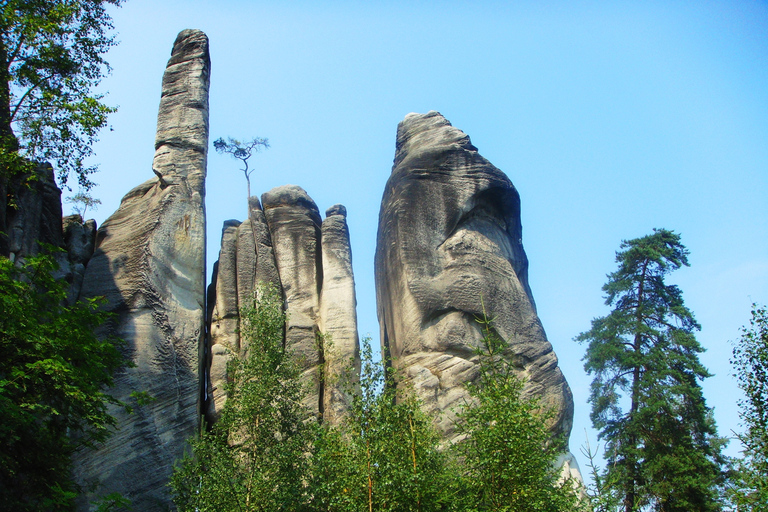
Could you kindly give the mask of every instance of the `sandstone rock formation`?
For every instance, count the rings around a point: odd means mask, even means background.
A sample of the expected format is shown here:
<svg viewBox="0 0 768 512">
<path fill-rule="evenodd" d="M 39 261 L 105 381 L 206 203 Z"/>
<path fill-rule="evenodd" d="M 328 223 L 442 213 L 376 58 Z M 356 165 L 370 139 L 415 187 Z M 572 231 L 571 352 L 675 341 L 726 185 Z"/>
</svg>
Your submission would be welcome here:
<svg viewBox="0 0 768 512">
<path fill-rule="evenodd" d="M 499 335 L 509 343 L 506 355 L 526 382 L 524 394 L 540 396 L 544 405 L 555 411 L 552 432 L 570 434 L 573 414 L 572 396 L 537 315 L 527 276 L 528 261 L 523 249 L 519 194 L 506 175 L 481 156 L 466 134 L 455 128 L 438 112 L 408 115 L 398 126 L 395 162 L 382 199 L 375 264 L 378 311 L 383 349 L 403 379 L 409 380 L 446 439 L 455 439 L 453 412 L 468 397 L 463 384 L 475 378 L 478 371 L 474 349 L 481 343 L 482 333 L 475 318 L 486 311 Z"/>
<path fill-rule="evenodd" d="M 215 422 L 226 400 L 224 388 L 227 378 L 227 363 L 232 355 L 245 353 L 247 340 L 241 340 L 237 331 L 239 323 L 239 310 L 251 299 L 255 286 L 259 283 L 272 285 L 281 291 L 280 280 L 275 261 L 271 238 L 261 206 L 256 196 L 249 199 L 249 218 L 243 222 L 232 220 L 226 222 L 222 230 L 221 249 L 209 289 L 209 311 L 208 315 L 209 335 L 206 361 L 208 372 L 206 403 L 207 422 Z"/>
<path fill-rule="evenodd" d="M 85 268 L 93 253 L 96 229 L 95 220 L 84 221 L 79 215 L 72 215 L 62 218 L 61 191 L 56 184 L 52 167 L 46 164 L 40 166 L 35 170 L 36 176 L 26 184 L 19 180 L 15 180 L 10 184 L 15 204 L 7 211 L 7 236 L 3 237 L 8 251 L 3 255 L 14 261 L 18 261 L 41 252 L 44 243 L 67 251 L 53 254 L 59 265 L 56 277 L 67 281 L 70 285 L 68 295 L 70 303 L 75 301 L 79 295 Z"/>
<path fill-rule="evenodd" d="M 360 370 L 360 358 L 357 326 L 355 285 L 352 267 L 352 259 L 348 227 L 346 221 L 346 209 L 343 205 L 337 204 L 328 209 L 321 227 L 323 284 L 321 292 L 318 328 L 323 334 L 323 356 L 325 363 L 323 398 L 324 420 L 334 424 L 339 423 L 347 413 L 351 404 L 350 385 L 358 381 Z"/>
<path fill-rule="evenodd" d="M 124 370 L 116 377 L 112 395 L 131 404 L 130 394 L 135 391 L 147 391 L 155 400 L 148 405 L 137 407 L 132 415 L 117 407 L 111 412 L 118 420 L 118 430 L 97 451 L 82 452 L 75 462 L 75 476 L 82 485 L 97 484 L 96 495 L 119 492 L 132 501 L 133 509 L 143 511 L 164 510 L 170 507 L 167 484 L 174 462 L 184 452 L 186 440 L 196 433 L 199 421 L 200 363 L 204 332 L 205 220 L 204 198 L 208 139 L 208 96 L 210 65 L 207 37 L 201 31 L 185 30 L 177 37 L 163 80 L 152 171 L 157 175 L 130 191 L 123 199 L 119 208 L 98 230 L 95 253 L 86 270 L 81 296 L 106 296 L 108 309 L 117 315 L 110 328 L 127 342 L 127 356 L 136 366 Z M 93 493 L 83 496 L 83 506 L 96 497 Z"/>
<path fill-rule="evenodd" d="M 61 192 L 55 182 L 53 167 L 49 165 L 41 165 L 36 170 L 36 177 L 29 181 L 29 187 L 18 182 L 12 187 L 15 192 L 15 207 L 8 209 L 6 221 L 9 252 L 8 256 L 12 261 L 27 256 L 38 254 L 40 248 L 39 243 L 49 244 L 58 247 L 63 247 Z"/>
<path fill-rule="evenodd" d="M 287 315 L 285 338 L 286 346 L 298 360 L 302 369 L 302 377 L 310 389 L 305 404 L 312 413 L 334 424 L 340 420 L 349 406 L 348 383 L 359 375 L 359 354 L 354 283 L 345 207 L 336 204 L 326 212 L 326 219 L 321 223 L 319 211 L 315 203 L 303 189 L 297 186 L 287 185 L 274 189 L 262 195 L 263 211 L 256 197 L 250 198 L 249 219 L 242 223 L 230 220 L 224 225 L 220 255 L 209 296 L 214 303 L 210 310 L 208 413 L 209 420 L 214 421 L 225 401 L 226 364 L 229 358 L 245 354 L 247 340 L 239 339 L 237 332 L 239 310 L 251 296 L 255 283 L 263 282 L 275 284 L 282 291 Z"/>
</svg>

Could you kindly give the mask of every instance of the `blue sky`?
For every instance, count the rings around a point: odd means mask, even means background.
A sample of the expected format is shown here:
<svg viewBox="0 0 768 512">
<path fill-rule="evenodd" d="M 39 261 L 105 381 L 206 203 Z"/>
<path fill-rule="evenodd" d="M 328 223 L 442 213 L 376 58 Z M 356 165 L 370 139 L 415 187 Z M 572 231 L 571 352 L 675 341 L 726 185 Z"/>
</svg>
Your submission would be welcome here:
<svg viewBox="0 0 768 512">
<path fill-rule="evenodd" d="M 589 428 L 588 379 L 581 365 L 584 348 L 571 340 L 606 312 L 601 289 L 621 240 L 642 236 L 662 227 L 679 232 L 690 253 L 691 266 L 672 275 L 703 328 L 697 337 L 707 350 L 701 360 L 715 375 L 703 384 L 722 436 L 739 429 L 737 402 L 740 396 L 727 361 L 739 328 L 748 322 L 751 302 L 768 303 L 768 6 L 757 1 L 576 2 L 350 1 L 304 2 L 129 0 L 113 14 L 120 44 L 107 57 L 115 71 L 103 84 L 108 103 L 119 107 L 96 150 L 101 169 L 94 194 L 104 202 L 94 216 L 101 222 L 116 209 L 122 196 L 150 176 L 161 77 L 177 32 L 186 28 L 201 28 L 210 37 L 212 65 L 210 108 L 210 137 L 269 137 L 272 148 L 251 159 L 254 194 L 288 183 L 303 186 L 323 211 L 337 202 L 347 206 L 357 286 L 359 329 L 378 343 L 373 264 L 380 199 L 393 162 L 396 125 L 407 113 L 437 110 L 471 137 L 481 154 L 508 174 L 522 196 L 523 242 L 530 261 L 530 282 L 542 321 L 574 393 L 577 412 L 570 446 L 577 455 Z M 216 258 L 223 220 L 245 218 L 245 183 L 235 161 L 210 150 L 207 187 L 209 267 Z"/>
</svg>

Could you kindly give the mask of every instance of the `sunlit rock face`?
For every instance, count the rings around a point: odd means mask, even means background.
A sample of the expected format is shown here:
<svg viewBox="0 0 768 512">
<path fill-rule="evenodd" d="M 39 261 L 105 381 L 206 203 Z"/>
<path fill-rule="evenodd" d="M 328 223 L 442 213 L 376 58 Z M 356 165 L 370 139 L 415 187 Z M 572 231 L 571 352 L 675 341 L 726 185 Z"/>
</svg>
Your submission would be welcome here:
<svg viewBox="0 0 768 512">
<path fill-rule="evenodd" d="M 273 285 L 278 291 L 282 290 L 274 256 L 270 233 L 258 198 L 252 196 L 249 201 L 249 218 L 243 222 L 232 220 L 225 222 L 222 232 L 221 247 L 218 260 L 215 265 L 208 297 L 208 320 L 209 332 L 207 356 L 207 373 L 206 413 L 207 421 L 212 424 L 217 420 L 226 401 L 225 386 L 228 378 L 227 365 L 231 357 L 245 353 L 248 341 L 241 338 L 239 331 L 239 312 L 253 297 L 253 293 L 258 285 Z"/>
<path fill-rule="evenodd" d="M 479 374 L 475 351 L 484 336 L 476 319 L 484 314 L 493 319 L 494 330 L 508 343 L 505 355 L 526 383 L 524 393 L 540 397 L 543 404 L 555 412 L 551 427 L 553 433 L 569 434 L 572 426 L 573 404 L 571 392 L 559 368 L 557 360 L 537 315 L 527 276 L 528 261 L 523 248 L 519 194 L 507 176 L 479 154 L 467 135 L 454 127 L 441 115 L 435 111 L 424 114 L 409 114 L 398 126 L 394 166 L 382 199 L 375 264 L 378 311 L 384 353 L 390 357 L 400 379 L 410 382 L 447 441 L 455 438 L 454 411 L 463 405 L 467 396 L 465 385 Z"/>
<path fill-rule="evenodd" d="M 360 360 L 356 308 L 355 284 L 352 266 L 352 258 L 348 226 L 346 220 L 346 208 L 338 203 L 326 210 L 326 216 L 321 227 L 322 263 L 323 281 L 321 290 L 318 328 L 323 334 L 322 341 L 324 364 L 323 405 L 323 420 L 334 425 L 340 423 L 349 411 L 351 404 L 350 393 L 358 380 L 360 372 Z"/>
<path fill-rule="evenodd" d="M 207 37 L 201 31 L 185 30 L 178 35 L 163 78 L 154 157 L 151 168 L 155 176 L 132 190 L 124 197 L 119 209 L 98 229 L 95 252 L 86 269 L 81 297 L 105 296 L 107 300 L 106 308 L 117 315 L 109 329 L 126 341 L 126 355 L 135 366 L 119 372 L 110 393 L 126 403 L 136 405 L 130 395 L 133 391 L 147 391 L 155 400 L 129 414 L 122 407 L 111 410 L 118 422 L 117 431 L 98 450 L 83 452 L 76 457 L 74 476 L 87 489 L 94 485 L 96 490 L 81 497 L 81 508 L 86 509 L 98 496 L 118 492 L 131 500 L 134 509 L 145 511 L 165 510 L 171 507 L 167 484 L 175 461 L 184 453 L 187 440 L 198 431 L 201 389 L 200 364 L 204 333 L 205 257 L 205 183 L 208 140 L 208 97 L 210 66 Z M 145 174 L 151 175 L 149 162 Z"/>
<path fill-rule="evenodd" d="M 245 357 L 248 340 L 239 335 L 239 310 L 250 301 L 257 283 L 272 283 L 282 292 L 286 311 L 285 345 L 298 362 L 308 391 L 304 401 L 310 415 L 335 425 L 345 416 L 351 402 L 349 391 L 357 380 L 360 368 L 354 280 L 345 208 L 341 204 L 330 207 L 323 222 L 316 204 L 300 186 L 287 185 L 267 191 L 262 197 L 262 204 L 254 197 L 250 198 L 249 219 L 244 222 L 228 221 L 224 224 L 220 253 L 210 290 L 209 337 L 207 412 L 209 421 L 215 422 L 226 401 L 227 363 L 232 357 Z"/>
</svg>

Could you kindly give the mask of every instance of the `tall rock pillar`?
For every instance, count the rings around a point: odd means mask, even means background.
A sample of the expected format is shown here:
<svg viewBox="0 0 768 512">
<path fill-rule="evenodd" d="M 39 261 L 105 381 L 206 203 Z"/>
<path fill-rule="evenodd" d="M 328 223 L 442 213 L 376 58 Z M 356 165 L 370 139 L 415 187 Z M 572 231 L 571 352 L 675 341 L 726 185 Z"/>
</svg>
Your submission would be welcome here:
<svg viewBox="0 0 768 512">
<path fill-rule="evenodd" d="M 307 383 L 309 391 L 305 401 L 308 410 L 317 415 L 323 414 L 322 391 L 322 352 L 316 323 L 319 310 L 320 291 L 323 283 L 321 255 L 321 221 L 318 207 L 303 188 L 293 185 L 286 185 L 270 190 L 262 195 L 262 202 L 274 249 L 274 254 L 285 300 L 285 308 L 287 316 L 285 339 L 286 347 L 300 362 L 303 380 Z"/>
<path fill-rule="evenodd" d="M 323 335 L 322 343 L 324 366 L 323 397 L 324 421 L 338 425 L 351 408 L 351 386 L 359 380 L 360 368 L 359 344 L 357 326 L 355 285 L 353 271 L 349 232 L 346 220 L 346 208 L 340 203 L 328 209 L 321 227 L 323 284 L 321 292 L 318 327 Z"/>
<path fill-rule="evenodd" d="M 455 128 L 440 113 L 410 114 L 398 125 L 395 162 L 384 193 L 380 214 L 375 266 L 377 304 L 383 348 L 402 378 L 409 381 L 447 440 L 455 439 L 454 410 L 464 404 L 467 394 L 465 384 L 478 376 L 476 349 L 484 336 L 475 318 L 485 313 L 494 320 L 495 331 L 509 344 L 505 355 L 525 381 L 524 394 L 538 396 L 554 413 L 551 431 L 569 436 L 573 414 L 572 395 L 538 317 L 527 278 L 528 261 L 523 249 L 519 194 L 506 175 L 479 154 L 466 134 Z"/>
<path fill-rule="evenodd" d="M 96 250 L 86 270 L 81 297 L 106 296 L 107 309 L 117 314 L 109 329 L 126 341 L 126 355 L 135 366 L 120 372 L 110 393 L 117 398 L 131 404 L 133 391 L 146 391 L 153 397 L 153 402 L 138 407 L 130 414 L 118 407 L 111 411 L 118 421 L 118 430 L 97 450 L 80 452 L 75 462 L 75 476 L 86 488 L 95 484 L 96 492 L 84 496 L 83 508 L 99 495 L 119 492 L 132 501 L 133 509 L 145 511 L 165 510 L 171 506 L 167 485 L 174 463 L 184 452 L 186 441 L 198 429 L 201 389 L 200 363 L 204 332 L 205 261 L 205 185 L 208 138 L 208 98 L 210 63 L 207 37 L 201 31 L 185 30 L 176 39 L 163 79 L 152 170 L 155 176 L 132 190 L 123 199 L 119 209 L 98 229 Z"/>
</svg>

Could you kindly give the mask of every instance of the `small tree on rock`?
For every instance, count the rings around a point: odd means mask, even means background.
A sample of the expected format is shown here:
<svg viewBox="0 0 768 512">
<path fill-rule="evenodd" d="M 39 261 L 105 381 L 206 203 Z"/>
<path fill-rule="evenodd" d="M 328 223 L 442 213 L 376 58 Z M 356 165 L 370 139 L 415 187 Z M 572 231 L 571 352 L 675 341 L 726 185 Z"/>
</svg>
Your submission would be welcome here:
<svg viewBox="0 0 768 512">
<path fill-rule="evenodd" d="M 248 160 L 254 153 L 259 152 L 261 148 L 269 149 L 269 144 L 268 139 L 256 137 L 249 141 L 245 142 L 229 137 L 226 141 L 222 138 L 215 140 L 213 144 L 215 149 L 218 153 L 231 155 L 232 157 L 242 161 L 244 165 L 243 172 L 247 182 L 247 193 L 249 198 L 251 197 L 250 180 L 250 175 L 254 169 L 249 169 Z"/>
</svg>

